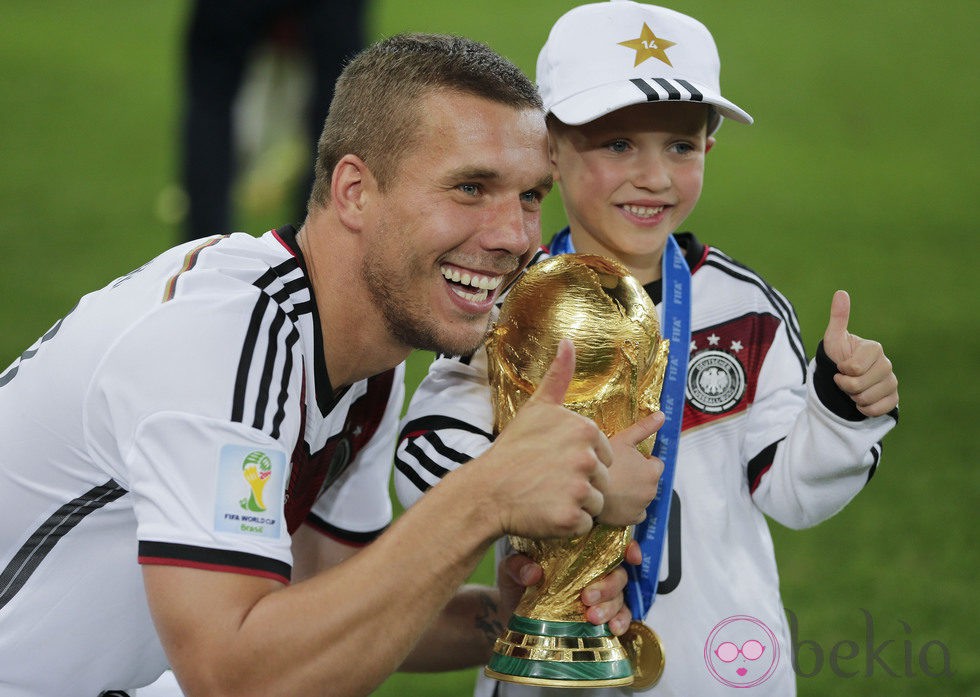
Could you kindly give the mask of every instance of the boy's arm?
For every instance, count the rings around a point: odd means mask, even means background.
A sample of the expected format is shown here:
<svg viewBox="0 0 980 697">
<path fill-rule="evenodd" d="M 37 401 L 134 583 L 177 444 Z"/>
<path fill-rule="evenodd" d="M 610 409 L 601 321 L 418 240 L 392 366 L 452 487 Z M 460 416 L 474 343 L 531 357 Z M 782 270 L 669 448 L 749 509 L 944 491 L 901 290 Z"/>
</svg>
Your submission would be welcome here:
<svg viewBox="0 0 980 697">
<path fill-rule="evenodd" d="M 401 504 L 407 509 L 449 472 L 485 452 L 493 443 L 493 416 L 487 377 L 487 354 L 482 346 L 472 357 L 437 357 L 414 393 L 402 422 L 395 454 L 395 488 Z"/>
<path fill-rule="evenodd" d="M 753 499 L 762 511 L 779 522 L 791 528 L 806 528 L 825 520 L 841 510 L 864 486 L 875 472 L 881 456 L 881 441 L 897 422 L 897 381 L 888 359 L 877 342 L 865 340 L 848 333 L 849 300 L 846 293 L 838 290 L 831 308 L 831 318 L 815 359 L 809 364 L 805 387 L 805 403 L 790 425 L 785 437 L 776 439 L 749 460 L 747 475 Z M 786 389 L 761 398 L 753 407 L 764 419 L 770 413 L 791 411 Z"/>
</svg>

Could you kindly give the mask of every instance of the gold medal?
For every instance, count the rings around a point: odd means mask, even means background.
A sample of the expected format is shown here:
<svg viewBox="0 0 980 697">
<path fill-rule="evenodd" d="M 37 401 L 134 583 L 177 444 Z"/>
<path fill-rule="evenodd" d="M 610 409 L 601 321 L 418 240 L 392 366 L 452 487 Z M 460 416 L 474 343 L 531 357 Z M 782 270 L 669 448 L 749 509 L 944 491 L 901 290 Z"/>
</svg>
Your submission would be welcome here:
<svg viewBox="0 0 980 697">
<path fill-rule="evenodd" d="M 633 620 L 628 629 L 619 639 L 633 667 L 634 679 L 632 686 L 635 690 L 644 689 L 657 683 L 663 673 L 665 662 L 663 647 L 658 635 L 644 623 Z"/>
</svg>

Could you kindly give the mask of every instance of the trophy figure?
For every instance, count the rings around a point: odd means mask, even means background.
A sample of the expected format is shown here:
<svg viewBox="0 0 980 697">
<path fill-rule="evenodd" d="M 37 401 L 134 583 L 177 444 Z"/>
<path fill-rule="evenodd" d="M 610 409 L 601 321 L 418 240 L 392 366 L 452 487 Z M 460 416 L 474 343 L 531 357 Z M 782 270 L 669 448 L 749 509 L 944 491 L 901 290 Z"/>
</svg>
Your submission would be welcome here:
<svg viewBox="0 0 980 697">
<path fill-rule="evenodd" d="M 662 339 L 656 310 L 644 289 L 621 264 L 601 256 L 569 254 L 552 257 L 528 269 L 510 291 L 486 343 L 496 432 L 501 430 L 529 398 L 549 366 L 563 337 L 573 340 L 577 365 L 563 406 L 593 419 L 607 436 L 619 432 L 643 416 L 658 410 L 669 341 Z M 630 685 L 634 675 L 627 652 L 606 625 L 596 626 L 584 620 L 585 608 L 579 597 L 583 588 L 613 571 L 622 562 L 633 526 L 613 527 L 597 523 L 588 534 L 570 539 L 533 540 L 511 536 L 512 546 L 536 561 L 544 570 L 543 582 L 525 591 L 503 635 L 497 639 L 486 673 L 490 677 L 519 683 L 557 687 L 590 687 Z M 653 436 L 636 446 L 645 454 L 652 452 Z"/>
</svg>

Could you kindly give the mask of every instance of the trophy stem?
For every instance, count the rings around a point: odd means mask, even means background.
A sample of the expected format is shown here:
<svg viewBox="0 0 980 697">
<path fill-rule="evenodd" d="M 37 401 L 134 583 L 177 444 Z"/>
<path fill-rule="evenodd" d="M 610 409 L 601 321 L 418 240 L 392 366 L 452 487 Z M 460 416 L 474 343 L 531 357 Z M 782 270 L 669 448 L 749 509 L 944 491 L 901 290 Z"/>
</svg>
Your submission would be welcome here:
<svg viewBox="0 0 980 697">
<path fill-rule="evenodd" d="M 507 631 L 496 641 L 491 659 L 485 671 L 488 677 L 517 683 L 555 687 L 601 687 L 630 685 L 633 681 L 632 668 L 626 653 L 619 641 L 609 630 L 607 625 L 596 626 L 586 622 L 562 622 L 541 620 L 512 615 Z"/>
</svg>

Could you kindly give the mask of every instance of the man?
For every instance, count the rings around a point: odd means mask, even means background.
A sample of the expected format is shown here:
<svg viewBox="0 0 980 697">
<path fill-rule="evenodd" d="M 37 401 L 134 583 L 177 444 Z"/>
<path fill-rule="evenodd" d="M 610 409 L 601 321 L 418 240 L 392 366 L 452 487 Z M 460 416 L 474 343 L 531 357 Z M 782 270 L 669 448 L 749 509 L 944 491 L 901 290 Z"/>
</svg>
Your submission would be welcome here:
<svg viewBox="0 0 980 697">
<path fill-rule="evenodd" d="M 392 516 L 386 487 L 401 398 L 401 363 L 415 347 L 455 353 L 474 350 L 484 335 L 490 308 L 539 243 L 539 204 L 551 185 L 541 104 L 533 86 L 518 70 L 482 45 L 456 38 L 415 35 L 391 38 L 364 51 L 344 70 L 321 139 L 308 217 L 299 232 L 288 226 L 256 238 L 243 234 L 209 238 L 175 248 L 89 296 L 0 375 L 0 495 L 6 506 L 0 542 L 0 681 L 9 695 L 90 695 L 148 684 L 170 664 L 187 695 L 366 694 L 397 668 L 441 669 L 485 662 L 493 632 L 516 602 L 517 581 L 495 590 L 459 588 L 493 540 L 505 534 L 543 537 L 582 534 L 598 516 L 613 525 L 633 522 L 654 492 L 659 468 L 631 448 L 660 424 L 652 417 L 607 440 L 592 422 L 560 407 L 574 367 L 574 351 L 566 341 L 536 395 L 487 454 L 445 481 L 382 535 Z M 600 624 L 622 614 L 623 575 L 618 572 L 583 593 L 589 620 Z M 603 502 L 614 451 L 617 473 L 638 471 L 635 499 L 610 508 Z M 525 583 L 535 583 L 541 569 L 517 561 L 509 569 Z"/>
</svg>

